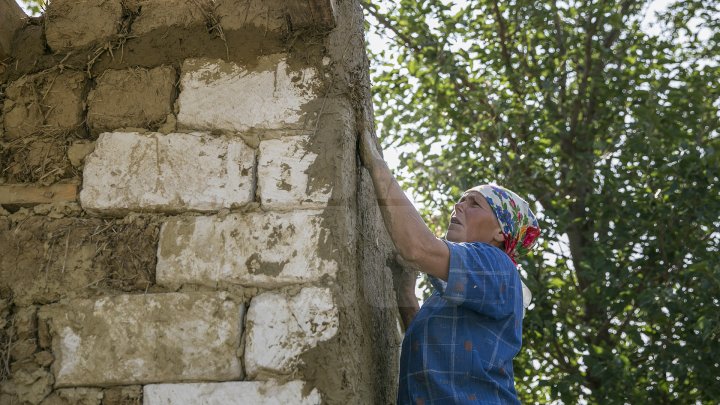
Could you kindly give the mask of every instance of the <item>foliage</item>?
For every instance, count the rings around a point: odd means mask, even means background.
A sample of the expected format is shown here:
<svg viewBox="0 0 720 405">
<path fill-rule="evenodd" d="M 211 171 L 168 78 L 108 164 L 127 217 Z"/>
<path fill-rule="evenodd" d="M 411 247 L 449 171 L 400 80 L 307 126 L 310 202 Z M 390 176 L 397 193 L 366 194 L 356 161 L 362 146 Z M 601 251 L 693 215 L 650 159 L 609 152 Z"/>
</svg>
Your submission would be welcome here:
<svg viewBox="0 0 720 405">
<path fill-rule="evenodd" d="M 47 0 L 17 0 L 17 3 L 25 10 L 28 15 L 33 16 L 37 16 L 41 14 L 45 11 L 47 4 Z"/>
<path fill-rule="evenodd" d="M 539 252 L 520 261 L 535 300 L 524 321 L 523 349 L 515 361 L 516 386 L 523 402 L 531 403 L 716 403 L 720 398 L 720 262 L 718 255 L 720 216 L 719 160 L 720 146 L 720 5 L 714 1 L 694 0 L 674 3 L 657 16 L 654 34 L 642 27 L 649 3 L 629 0 L 584 2 L 471 0 L 453 3 L 441 0 L 400 0 L 393 2 L 363 2 L 370 32 L 386 37 L 390 45 L 372 55 L 376 113 L 386 147 L 401 148 L 402 182 L 418 196 L 428 222 L 438 231 L 445 228 L 453 200 L 473 185 L 494 181 L 536 201 L 543 231 Z"/>
</svg>

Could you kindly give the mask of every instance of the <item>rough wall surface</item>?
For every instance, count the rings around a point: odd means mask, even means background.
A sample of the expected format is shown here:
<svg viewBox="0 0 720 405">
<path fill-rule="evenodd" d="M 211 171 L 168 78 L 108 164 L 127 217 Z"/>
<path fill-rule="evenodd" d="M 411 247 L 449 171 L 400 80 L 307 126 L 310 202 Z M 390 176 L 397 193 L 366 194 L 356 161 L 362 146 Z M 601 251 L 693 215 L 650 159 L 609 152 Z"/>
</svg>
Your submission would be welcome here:
<svg viewBox="0 0 720 405">
<path fill-rule="evenodd" d="M 44 16 L 23 21 L 11 35 L 0 38 L 8 56 L 0 67 L 0 404 L 383 404 L 394 403 L 399 339 L 394 297 L 392 247 L 382 226 L 367 174 L 359 166 L 355 141 L 371 107 L 361 8 L 356 0 L 52 0 Z"/>
</svg>

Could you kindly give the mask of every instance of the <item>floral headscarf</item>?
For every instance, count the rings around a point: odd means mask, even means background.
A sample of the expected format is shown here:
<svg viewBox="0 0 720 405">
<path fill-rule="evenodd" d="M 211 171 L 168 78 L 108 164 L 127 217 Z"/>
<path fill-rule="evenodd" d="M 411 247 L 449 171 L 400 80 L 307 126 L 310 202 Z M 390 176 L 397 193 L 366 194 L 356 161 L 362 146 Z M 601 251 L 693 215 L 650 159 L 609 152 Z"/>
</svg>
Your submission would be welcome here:
<svg viewBox="0 0 720 405">
<path fill-rule="evenodd" d="M 505 239 L 504 250 L 517 266 L 516 258 L 525 254 L 533 247 L 540 233 L 538 222 L 527 201 L 523 199 L 513 192 L 500 186 L 492 184 L 485 184 L 470 189 L 482 194 L 494 212 L 502 229 Z"/>
</svg>

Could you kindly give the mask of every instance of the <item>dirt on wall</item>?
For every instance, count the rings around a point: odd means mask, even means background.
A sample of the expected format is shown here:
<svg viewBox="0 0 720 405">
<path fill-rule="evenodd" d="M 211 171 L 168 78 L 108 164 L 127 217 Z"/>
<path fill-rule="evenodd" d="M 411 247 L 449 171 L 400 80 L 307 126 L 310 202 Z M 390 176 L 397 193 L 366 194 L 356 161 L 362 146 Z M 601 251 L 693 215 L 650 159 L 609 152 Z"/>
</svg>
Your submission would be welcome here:
<svg viewBox="0 0 720 405">
<path fill-rule="evenodd" d="M 333 251 L 343 260 L 334 287 L 340 311 L 340 328 L 336 337 L 319 345 L 302 356 L 306 365 L 302 370 L 304 377 L 325 394 L 328 403 L 358 403 L 395 404 L 400 336 L 397 323 L 398 315 L 393 291 L 387 287 L 393 284 L 391 269 L 385 267 L 388 257 L 394 257 L 393 247 L 384 228 L 371 185 L 358 160 L 356 150 L 357 134 L 371 109 L 370 86 L 364 40 L 363 19 L 359 3 L 352 1 L 338 2 L 337 12 L 338 26 L 324 41 L 326 52 L 331 61 L 325 86 L 326 102 L 319 115 L 319 128 L 308 148 L 319 156 L 308 172 L 318 188 L 328 183 L 334 184 L 331 199 L 331 206 L 325 210 L 323 227 L 340 231 L 331 235 L 328 246 L 321 248 L 321 254 L 331 255 Z M 337 134 L 344 134 L 338 140 Z"/>
<path fill-rule="evenodd" d="M 72 133 L 76 131 L 82 132 L 81 126 L 84 106 L 82 101 L 86 88 L 87 82 L 82 72 L 52 72 L 29 75 L 23 77 L 11 83 L 5 90 L 5 100 L 3 108 L 5 136 L 10 139 L 22 138 L 39 133 L 51 134 Z"/>
<path fill-rule="evenodd" d="M 51 303 L 67 297 L 83 297 L 115 291 L 148 291 L 154 284 L 154 273 L 160 221 L 155 217 L 130 216 L 116 220 L 106 220 L 95 218 L 64 217 L 56 219 L 41 215 L 30 215 L 24 218 L 22 212 L 5 218 L 0 217 L 0 250 L 3 254 L 0 258 L 0 290 L 9 294 L 14 304 L 20 306 Z M 41 212 L 44 207 L 38 206 L 35 211 Z"/>
<path fill-rule="evenodd" d="M 127 70 L 106 70 L 95 80 L 96 86 L 88 95 L 89 108 L 87 117 L 88 125 L 92 134 L 97 134 L 118 128 L 129 127 L 147 128 L 155 131 L 167 118 L 172 112 L 173 103 L 176 97 L 175 84 L 178 80 L 176 70 L 168 65 L 151 69 L 138 68 Z"/>
<path fill-rule="evenodd" d="M 38 183 L 44 185 L 50 185 L 62 179 L 78 178 L 80 174 L 71 164 L 67 153 L 73 141 L 59 136 L 39 136 L 25 138 L 7 142 L 0 154 L 0 166 L 3 167 L 2 179 L 9 183 Z"/>
<path fill-rule="evenodd" d="M 310 104 L 306 131 L 313 135 L 307 149 L 319 157 L 308 170 L 310 190 L 335 186 L 323 222 L 328 242 L 320 247 L 320 255 L 341 261 L 337 280 L 322 280 L 336 294 L 340 312 L 339 335 L 305 354 L 299 376 L 321 391 L 327 403 L 394 403 L 394 374 L 397 367 L 397 316 L 393 297 L 386 287 L 393 281 L 384 264 L 392 246 L 378 226 L 380 219 L 366 180 L 361 182 L 355 150 L 356 122 L 369 101 L 368 64 L 364 54 L 363 21 L 358 1 L 337 0 L 337 28 L 330 33 L 313 28 L 295 30 L 280 11 L 285 0 L 239 0 L 222 2 L 223 6 L 210 10 L 204 1 L 139 1 L 107 2 L 107 8 L 88 12 L 78 7 L 75 19 L 85 25 L 69 22 L 48 37 L 42 27 L 61 12 L 32 20 L 15 37 L 14 63 L 0 66 L 0 83 L 17 82 L 0 93 L 6 124 L 0 147 L 0 182 L 50 184 L 60 181 L 82 182 L 82 157 L 89 152 L 99 132 L 111 129 L 101 117 L 115 113 L 119 118 L 110 127 L 138 127 L 160 131 L 175 130 L 173 105 L 177 90 L 177 74 L 184 59 L 195 57 L 221 58 L 252 69 L 261 55 L 288 53 L 290 68 L 313 66 L 320 72 L 322 99 Z M 0 210 L 0 318 L 0 358 L 8 358 L 5 376 L 13 374 L 15 389 L 35 390 L 29 397 L 44 399 L 44 403 L 141 403 L 141 387 L 109 389 L 63 389 L 50 392 L 53 380 L 46 367 L 51 361 L 42 324 L 28 327 L 34 332 L 22 337 L 14 326 L 19 314 L 36 311 L 37 306 L 70 297 L 88 297 L 125 292 L 161 291 L 153 284 L 158 230 L 163 216 L 136 215 L 118 219 L 89 218 L 75 205 L 23 208 L 7 207 L 13 214 Z M 150 118 L 131 109 L 147 100 L 148 84 L 157 84 L 162 92 L 151 104 L 161 107 Z M 95 124 L 86 101 L 101 99 L 121 100 L 125 112 L 106 107 L 98 110 Z M 65 30 L 104 32 L 101 39 L 86 38 L 74 44 L 62 35 Z M 128 84 L 111 73 L 130 71 L 140 71 L 139 80 Z M 24 342 L 7 357 L 1 348 L 9 340 Z M 73 9 L 74 0 L 54 0 Z M 239 18 L 233 8 L 246 10 L 245 18 Z M 152 76 L 153 69 L 163 69 L 165 74 Z M 52 107 L 60 103 L 66 111 Z"/>
<path fill-rule="evenodd" d="M 294 31 L 282 13 L 285 1 L 245 0 L 225 0 L 210 8 L 205 0 L 156 1 L 130 0 L 104 2 L 101 8 L 81 6 L 70 0 L 57 0 L 46 16 L 33 18 L 15 35 L 12 59 L 0 65 L 0 103 L 5 124 L 0 133 L 0 181 L 49 184 L 61 180 L 80 179 L 80 173 L 68 163 L 66 156 L 71 145 L 83 140 L 94 140 L 100 132 L 118 128 L 142 128 L 164 132 L 176 130 L 174 104 L 177 93 L 177 75 L 183 60 L 195 57 L 217 58 L 234 62 L 251 71 L 259 62 L 260 56 L 287 52 L 290 69 L 313 66 L 326 77 L 328 68 L 323 65 L 325 31 L 310 28 Z M 308 115 L 307 128 L 316 131 L 317 111 L 325 109 L 321 101 L 308 107 L 316 112 Z M 66 31 L 78 36 L 78 32 L 96 33 L 101 39 L 88 38 L 73 42 L 63 36 Z M 61 17 L 69 9 L 74 13 L 72 21 Z M 331 98 L 341 92 L 322 89 Z M 43 27 L 56 27 L 47 36 Z M 331 79 L 335 88 L 344 81 Z M 91 109 L 84 101 L 97 106 Z M 128 78 L 127 72 L 133 72 L 133 77 Z M 320 176 L 325 171 L 315 170 Z"/>
<path fill-rule="evenodd" d="M 159 218 L 138 215 L 112 220 L 84 217 L 76 204 L 36 205 L 33 210 L 21 209 L 12 215 L 0 216 L 0 323 L 0 403 L 80 404 L 119 405 L 140 404 L 142 396 L 141 387 L 120 387 L 106 390 L 81 388 L 75 389 L 52 390 L 54 379 L 48 368 L 55 358 L 50 349 L 50 336 L 46 326 L 37 322 L 38 306 L 67 298 L 100 296 L 125 292 L 145 292 L 158 290 L 154 283 L 155 256 L 160 223 Z"/>
<path fill-rule="evenodd" d="M 69 0 L 56 0 L 47 15 L 31 18 L 23 29 L 16 33 L 13 44 L 12 63 L 0 65 L 0 81 L 9 82 L 29 73 L 67 70 L 84 72 L 90 77 L 94 77 L 108 69 L 117 69 L 171 65 L 192 57 L 220 58 L 251 66 L 258 56 L 287 51 L 289 47 L 307 42 L 296 38 L 306 33 L 291 30 L 282 12 L 284 0 L 226 0 L 213 5 L 207 0 L 152 1 L 132 0 L 97 2 L 107 5 L 95 8 Z M 47 35 L 42 27 L 52 27 Z M 65 36 L 66 32 L 73 32 L 72 39 Z"/>
</svg>

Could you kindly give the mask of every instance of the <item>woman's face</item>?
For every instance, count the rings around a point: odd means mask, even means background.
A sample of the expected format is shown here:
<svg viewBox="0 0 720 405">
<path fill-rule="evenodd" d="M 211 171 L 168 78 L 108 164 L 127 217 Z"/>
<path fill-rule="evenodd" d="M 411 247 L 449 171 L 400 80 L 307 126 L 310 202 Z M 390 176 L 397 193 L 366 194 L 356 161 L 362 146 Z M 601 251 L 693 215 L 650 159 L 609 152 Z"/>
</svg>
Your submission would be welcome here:
<svg viewBox="0 0 720 405">
<path fill-rule="evenodd" d="M 483 242 L 497 246 L 501 246 L 504 239 L 502 232 L 494 212 L 482 194 L 473 190 L 466 191 L 459 201 L 455 205 L 445 237 L 448 241 L 457 242 Z"/>
</svg>

